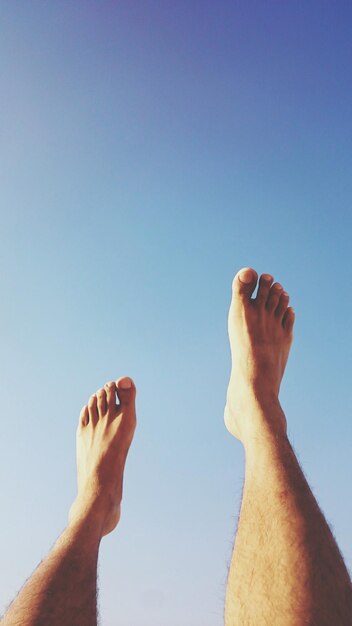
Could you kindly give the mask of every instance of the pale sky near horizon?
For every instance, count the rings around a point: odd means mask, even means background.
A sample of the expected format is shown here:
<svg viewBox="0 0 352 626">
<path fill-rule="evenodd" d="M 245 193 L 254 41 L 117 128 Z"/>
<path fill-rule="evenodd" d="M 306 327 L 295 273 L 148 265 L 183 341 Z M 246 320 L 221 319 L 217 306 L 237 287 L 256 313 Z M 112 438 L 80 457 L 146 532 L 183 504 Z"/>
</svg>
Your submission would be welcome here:
<svg viewBox="0 0 352 626">
<path fill-rule="evenodd" d="M 1 613 L 63 530 L 75 491 L 75 432 L 79 411 L 91 393 L 111 379 L 130 374 L 137 384 L 138 429 L 127 462 L 121 525 L 102 542 L 99 570 L 99 603 L 102 626 L 221 626 L 227 571 L 241 498 L 244 461 L 242 445 L 228 434 L 223 424 L 223 411 L 230 364 L 226 324 L 232 277 L 244 265 L 272 274 L 288 289 L 296 314 L 295 340 L 281 392 L 290 438 L 308 480 L 351 571 L 351 500 L 351 213 L 352 9 L 349 2 L 292 2 L 129 1 L 23 2 L 5 0 L 0 4 L 1 138 L 0 149 L 1 358 L 2 430 L 0 460 L 3 508 L 1 542 Z"/>
</svg>

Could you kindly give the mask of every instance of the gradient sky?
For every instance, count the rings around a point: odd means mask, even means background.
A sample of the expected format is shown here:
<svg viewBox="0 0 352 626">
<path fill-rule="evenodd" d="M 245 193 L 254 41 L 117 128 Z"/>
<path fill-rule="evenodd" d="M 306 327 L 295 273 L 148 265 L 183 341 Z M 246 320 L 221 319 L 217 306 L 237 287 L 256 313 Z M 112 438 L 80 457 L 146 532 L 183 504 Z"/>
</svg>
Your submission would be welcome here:
<svg viewBox="0 0 352 626">
<path fill-rule="evenodd" d="M 0 149 L 1 361 L 2 427 L 0 465 L 2 481 L 1 606 L 3 610 L 64 528 L 75 493 L 75 431 L 80 408 L 105 381 L 131 374 L 138 387 L 138 427 L 126 468 L 122 521 L 118 529 L 102 542 L 99 571 L 100 609 L 102 626 L 221 626 L 227 571 L 241 497 L 244 466 L 243 446 L 228 434 L 223 424 L 223 410 L 230 364 L 226 324 L 232 276 L 244 265 L 272 274 L 288 289 L 297 317 L 294 343 L 281 394 L 291 440 L 310 485 L 334 533 L 349 569 L 352 565 L 351 530 L 351 259 L 352 11 L 350 2 L 154 1 L 3 1 L 0 6 L 1 136 Z"/>
</svg>

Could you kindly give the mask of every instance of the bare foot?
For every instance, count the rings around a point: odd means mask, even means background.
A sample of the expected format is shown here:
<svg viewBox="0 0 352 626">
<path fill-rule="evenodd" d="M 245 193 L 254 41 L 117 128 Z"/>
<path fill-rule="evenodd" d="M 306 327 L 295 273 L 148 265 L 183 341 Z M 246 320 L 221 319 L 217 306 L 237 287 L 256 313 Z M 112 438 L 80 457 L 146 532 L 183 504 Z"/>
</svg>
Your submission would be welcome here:
<svg viewBox="0 0 352 626">
<path fill-rule="evenodd" d="M 136 389 L 133 381 L 126 377 L 107 384 L 90 397 L 88 404 L 84 406 L 80 414 L 77 432 L 77 468 L 78 494 L 70 510 L 69 517 L 70 523 L 89 517 L 101 530 L 101 536 L 108 534 L 115 528 L 120 518 L 120 507 L 122 496 L 124 467 L 128 451 L 133 438 L 136 425 L 135 403 Z M 120 403 L 116 405 L 116 393 Z"/>
<path fill-rule="evenodd" d="M 258 292 L 255 299 L 251 298 L 257 284 L 258 276 L 254 269 L 244 268 L 233 279 L 233 291 L 228 320 L 228 326 L 232 360 L 232 367 L 225 410 L 225 424 L 230 432 L 244 443 L 248 438 L 256 434 L 261 426 L 254 421 L 259 417 L 250 418 L 251 406 L 278 401 L 279 388 L 284 372 L 293 338 L 294 310 L 288 306 L 289 297 L 280 284 L 274 283 L 272 275 L 264 274 L 260 276 Z M 273 425 L 282 432 L 287 433 L 286 419 L 282 415 L 282 423 Z M 257 411 L 253 411 L 253 415 L 259 416 Z"/>
</svg>

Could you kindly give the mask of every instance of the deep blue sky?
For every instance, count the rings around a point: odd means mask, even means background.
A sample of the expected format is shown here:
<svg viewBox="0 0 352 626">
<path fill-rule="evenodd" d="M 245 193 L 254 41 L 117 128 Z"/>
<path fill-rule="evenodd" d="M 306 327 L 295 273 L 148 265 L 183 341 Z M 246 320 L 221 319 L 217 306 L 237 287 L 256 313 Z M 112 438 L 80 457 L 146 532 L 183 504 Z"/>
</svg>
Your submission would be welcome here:
<svg viewBox="0 0 352 626">
<path fill-rule="evenodd" d="M 1 366 L 0 378 L 3 412 L 0 462 L 3 488 L 1 607 L 5 607 L 63 528 L 75 491 L 74 436 L 79 410 L 93 391 L 112 378 L 131 374 L 137 383 L 139 425 L 127 465 L 122 522 L 118 530 L 103 541 L 100 564 L 100 605 L 103 626 L 221 626 L 227 569 L 241 496 L 244 457 L 241 444 L 228 435 L 222 421 L 229 367 L 226 322 L 232 276 L 246 264 L 273 274 L 288 290 L 297 315 L 295 341 L 282 390 L 290 437 L 307 477 L 351 569 L 351 329 L 351 210 L 352 10 L 349 2 L 164 2 L 1 2 L 0 11 L 1 140 L 0 144 Z"/>
</svg>

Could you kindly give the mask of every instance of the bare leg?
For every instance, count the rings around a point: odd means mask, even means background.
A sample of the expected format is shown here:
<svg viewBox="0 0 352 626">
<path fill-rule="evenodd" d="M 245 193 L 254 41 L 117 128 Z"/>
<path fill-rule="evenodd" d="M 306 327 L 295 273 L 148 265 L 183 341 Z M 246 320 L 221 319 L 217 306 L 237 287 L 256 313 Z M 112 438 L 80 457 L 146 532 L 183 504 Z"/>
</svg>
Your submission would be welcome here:
<svg viewBox="0 0 352 626">
<path fill-rule="evenodd" d="M 247 268 L 235 276 L 229 318 L 229 333 L 232 356 L 232 368 L 225 411 L 225 422 L 229 431 L 243 443 L 245 451 L 245 477 L 242 503 L 227 587 L 225 611 L 225 626 L 352 626 L 352 587 L 348 572 L 330 529 L 305 479 L 288 439 L 286 420 L 278 399 L 280 385 L 293 337 L 294 312 L 288 305 L 288 296 L 270 275 L 262 275 L 256 299 L 251 298 L 257 282 L 256 272 Z"/>
<path fill-rule="evenodd" d="M 98 553 L 101 538 L 113 530 L 119 521 L 122 492 L 124 466 L 136 425 L 135 404 L 135 387 L 130 378 L 124 378 L 109 384 L 92 396 L 81 412 L 77 432 L 77 453 L 78 495 L 70 510 L 68 526 L 56 543 L 53 549 L 32 575 L 9 608 L 1 622 L 5 626 L 97 626 L 96 586 Z M 120 403 L 116 405 L 116 392 Z"/>
</svg>

